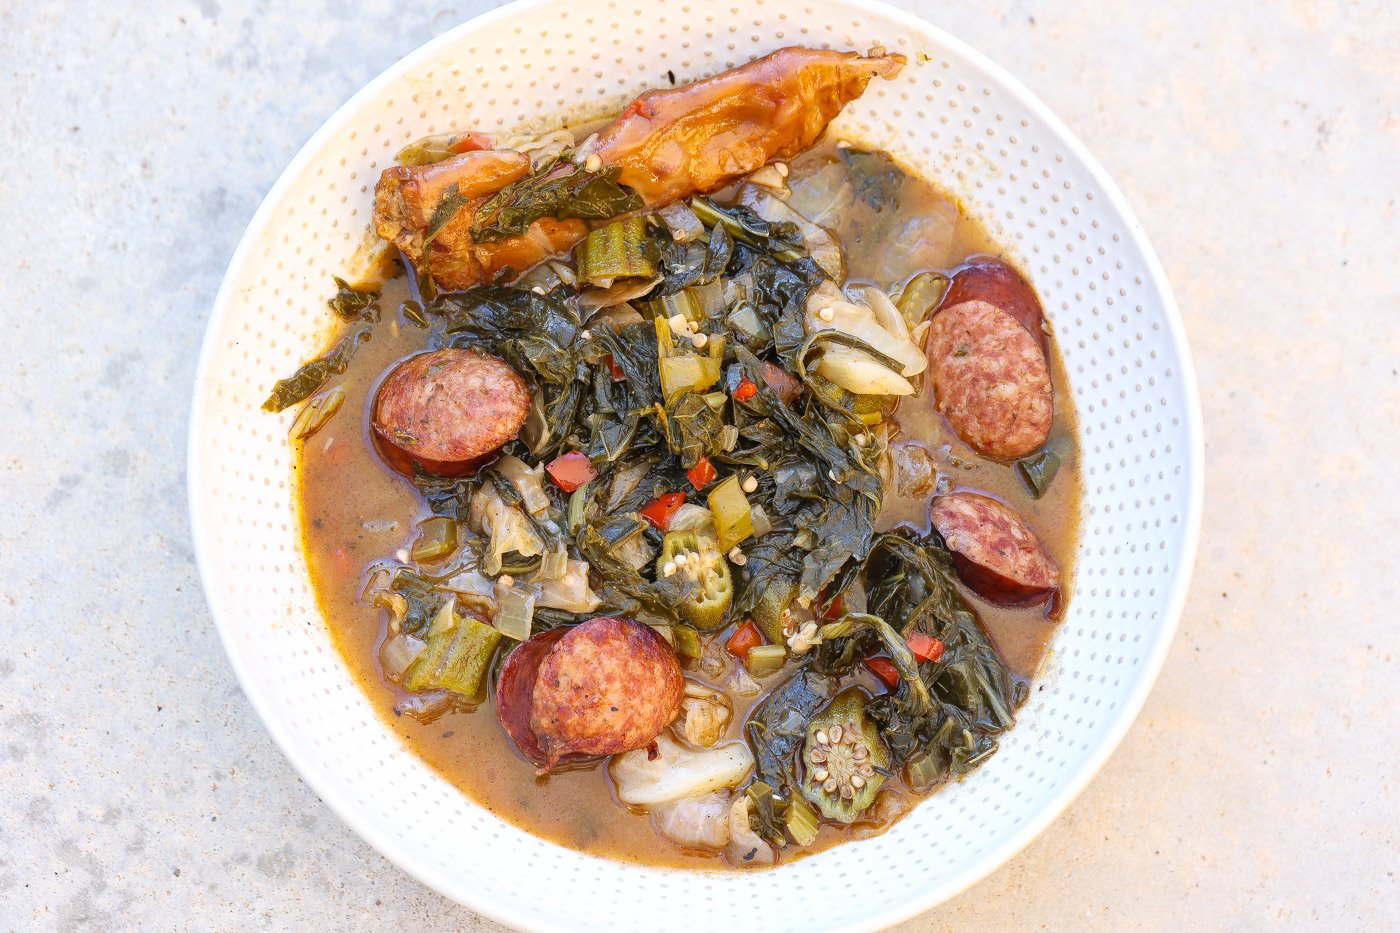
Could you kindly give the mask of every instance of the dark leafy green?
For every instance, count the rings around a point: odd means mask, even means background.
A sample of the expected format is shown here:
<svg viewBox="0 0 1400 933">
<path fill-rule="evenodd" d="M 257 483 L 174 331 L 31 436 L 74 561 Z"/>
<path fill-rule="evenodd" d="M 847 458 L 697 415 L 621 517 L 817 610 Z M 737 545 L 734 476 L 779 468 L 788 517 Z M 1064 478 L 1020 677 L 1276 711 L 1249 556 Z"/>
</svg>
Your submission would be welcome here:
<svg viewBox="0 0 1400 933">
<path fill-rule="evenodd" d="M 1060 468 L 1061 459 L 1055 450 L 1047 446 L 1038 452 L 1017 462 L 1016 469 L 1018 475 L 1034 499 L 1041 499 Z"/>
<path fill-rule="evenodd" d="M 895 693 L 874 699 L 866 709 L 890 747 L 897 766 L 918 755 L 933 756 L 940 771 L 957 776 L 971 770 L 997 749 L 996 737 L 1013 723 L 1012 678 L 956 589 L 950 555 L 935 538 L 922 539 L 906 532 L 880 535 L 864 568 L 868 611 L 905 637 L 916 631 L 939 639 L 946 647 L 940 660 L 919 663 L 915 679 L 907 669 Z M 889 648 L 888 639 L 869 629 L 823 643 L 813 654 L 813 668 L 835 674 L 846 670 L 858 659 Z M 894 658 L 903 668 L 908 659 Z"/>
<path fill-rule="evenodd" d="M 693 594 L 697 584 L 681 573 L 649 581 L 637 570 L 618 556 L 623 545 L 628 539 L 643 535 L 648 525 L 633 512 L 604 518 L 586 525 L 576 537 L 575 542 L 579 555 L 600 575 L 602 583 L 598 592 L 605 610 L 626 616 L 633 616 L 641 611 L 675 625 L 684 624 L 677 609 Z"/>
<path fill-rule="evenodd" d="M 718 457 L 722 452 L 722 432 L 725 422 L 720 410 L 713 407 L 700 395 L 693 392 L 686 392 L 667 413 L 668 439 L 673 453 L 680 457 L 682 466 L 688 469 L 695 466 L 702 457 Z"/>
<path fill-rule="evenodd" d="M 795 768 L 797 751 L 804 740 L 808 722 L 833 694 L 833 683 L 827 678 L 802 669 L 776 687 L 754 708 L 745 726 L 745 736 L 755 756 L 755 780 L 766 784 L 783 797 L 790 797 L 796 782 Z M 767 820 L 761 807 L 753 821 L 755 830 L 772 843 L 781 845 L 785 840 L 781 815 L 774 806 Z"/>
<path fill-rule="evenodd" d="M 343 338 L 326 354 L 303 365 L 291 376 L 276 383 L 262 408 L 270 412 L 279 412 L 308 398 L 326 384 L 333 375 L 344 374 L 355 351 L 370 335 L 370 328 L 365 326 L 355 330 Z"/>
<path fill-rule="evenodd" d="M 512 183 L 483 202 L 473 219 L 472 236 L 476 242 L 495 242 L 523 234 L 531 224 L 543 218 L 595 220 L 609 219 L 642 208 L 641 199 L 618 183 L 619 166 L 605 166 L 593 172 L 571 160 L 572 152 L 567 151 L 528 176 Z"/>
<path fill-rule="evenodd" d="M 337 287 L 337 294 L 327 301 L 330 308 L 343 321 L 362 321 L 373 324 L 379 320 L 380 310 L 378 303 L 381 293 L 373 289 L 356 289 L 336 275 L 333 279 Z"/>
</svg>

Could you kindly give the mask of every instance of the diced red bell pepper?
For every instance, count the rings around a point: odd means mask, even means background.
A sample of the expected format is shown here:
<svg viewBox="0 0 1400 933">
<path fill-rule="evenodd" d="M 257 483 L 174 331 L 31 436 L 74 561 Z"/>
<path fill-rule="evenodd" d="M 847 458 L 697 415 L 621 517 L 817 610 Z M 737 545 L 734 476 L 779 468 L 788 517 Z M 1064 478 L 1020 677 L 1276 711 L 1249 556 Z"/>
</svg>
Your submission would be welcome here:
<svg viewBox="0 0 1400 933">
<path fill-rule="evenodd" d="M 845 594 L 843 592 L 823 608 L 820 612 L 820 619 L 824 622 L 834 621 L 840 619 L 845 613 L 844 598 Z M 826 596 L 824 592 L 819 596 L 818 605 L 821 605 Z"/>
<path fill-rule="evenodd" d="M 613 382 L 624 381 L 626 377 L 625 373 L 615 360 L 612 354 L 607 354 L 606 361 Z"/>
<path fill-rule="evenodd" d="M 686 501 L 686 493 L 682 491 L 664 494 L 653 500 L 641 510 L 640 515 L 662 532 L 668 531 L 670 523 L 676 513 Z"/>
<path fill-rule="evenodd" d="M 572 492 L 598 476 L 587 456 L 577 451 L 561 455 L 547 465 L 546 469 L 557 486 L 566 492 Z"/>
<path fill-rule="evenodd" d="M 733 392 L 733 396 L 737 401 L 746 402 L 752 399 L 757 393 L 757 385 L 751 380 L 746 377 L 742 379 Z"/>
<path fill-rule="evenodd" d="M 715 480 L 718 475 L 716 470 L 708 457 L 702 456 L 694 467 L 687 471 L 687 477 L 696 490 L 701 490 Z"/>
<path fill-rule="evenodd" d="M 912 653 L 920 661 L 937 662 L 942 656 L 945 649 L 944 643 L 938 639 L 919 632 L 913 632 L 906 639 Z"/>
<path fill-rule="evenodd" d="M 763 637 L 752 620 L 748 620 L 736 630 L 726 643 L 726 648 L 732 655 L 745 660 L 750 650 L 761 645 L 764 641 Z"/>
<path fill-rule="evenodd" d="M 872 656 L 863 660 L 864 666 L 891 691 L 895 690 L 899 685 L 900 677 L 897 667 L 892 660 L 884 656 Z"/>
<path fill-rule="evenodd" d="M 799 399 L 802 393 L 802 384 L 798 379 L 776 365 L 766 361 L 762 368 L 762 377 L 766 385 L 786 404 L 792 404 Z"/>
</svg>

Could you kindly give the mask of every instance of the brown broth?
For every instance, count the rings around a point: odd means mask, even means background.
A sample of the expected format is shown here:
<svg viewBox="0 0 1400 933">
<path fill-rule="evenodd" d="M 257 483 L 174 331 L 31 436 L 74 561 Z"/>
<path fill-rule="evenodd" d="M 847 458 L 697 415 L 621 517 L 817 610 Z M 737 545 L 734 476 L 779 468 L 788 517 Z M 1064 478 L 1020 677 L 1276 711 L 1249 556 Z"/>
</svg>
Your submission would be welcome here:
<svg viewBox="0 0 1400 933">
<path fill-rule="evenodd" d="M 297 463 L 302 539 L 316 596 L 335 644 L 378 712 L 412 750 L 471 799 L 507 821 L 561 845 L 626 862 L 713 870 L 724 865 L 713 854 L 684 851 L 654 831 L 646 814 L 630 812 L 617 802 L 604 767 L 598 766 L 536 778 L 533 766 L 516 755 L 489 704 L 477 713 L 449 712 L 427 724 L 399 711 L 407 697 L 383 677 L 377 655 L 385 629 L 381 612 L 357 600 L 366 564 L 410 545 L 415 524 L 429 514 L 411 485 L 379 462 L 368 433 L 369 403 L 381 375 L 394 362 L 423 348 L 428 333 L 396 319 L 394 309 L 408 296 L 402 278 L 386 285 L 381 303 L 386 315 L 340 381 L 347 393 L 342 411 L 302 447 Z M 928 268 L 949 272 L 973 254 L 1002 255 L 994 241 L 948 197 L 912 175 L 901 184 L 895 203 L 878 212 L 859 199 L 836 231 L 846 249 L 850 278 L 889 288 Z M 902 438 L 925 442 L 959 487 L 974 488 L 1009 502 L 1034 526 L 1065 571 L 1067 593 L 1078 533 L 1081 481 L 1074 447 L 1075 417 L 1058 349 L 1051 348 L 1057 414 L 1052 441 L 1065 457 L 1059 474 L 1044 499 L 1032 501 L 1011 467 L 979 459 L 950 433 L 934 410 L 927 380 L 895 412 Z M 1043 609 L 1000 609 L 968 594 L 984 628 L 1017 677 L 1033 677 L 1056 626 Z M 928 497 L 900 498 L 890 494 L 879 519 L 882 529 L 908 523 L 926 530 Z M 933 218 L 952 225 L 951 243 L 916 249 L 918 228 Z M 804 855 L 879 828 L 826 826 Z M 833 147 L 825 144 L 794 163 L 794 178 L 837 156 Z M 738 739 L 749 708 L 737 702 L 727 737 Z M 893 230 L 905 248 L 891 252 L 885 239 Z M 951 465 L 950 458 L 961 458 L 970 468 Z M 776 684 L 782 675 L 765 680 L 765 688 Z"/>
</svg>

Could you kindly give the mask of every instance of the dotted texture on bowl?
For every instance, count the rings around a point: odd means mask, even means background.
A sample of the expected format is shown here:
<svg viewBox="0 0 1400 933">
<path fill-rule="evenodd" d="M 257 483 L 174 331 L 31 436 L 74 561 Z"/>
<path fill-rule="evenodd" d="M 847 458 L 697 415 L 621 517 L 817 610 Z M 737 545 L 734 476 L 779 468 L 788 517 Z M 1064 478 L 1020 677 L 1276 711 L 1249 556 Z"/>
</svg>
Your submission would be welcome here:
<svg viewBox="0 0 1400 933">
<path fill-rule="evenodd" d="M 206 588 L 231 656 L 269 728 L 318 793 L 371 842 L 432 886 L 500 918 L 534 927 L 603 930 L 654 928 L 658 916 L 673 930 L 730 927 L 771 930 L 864 927 L 951 893 L 1011 854 L 1010 843 L 1043 816 L 1111 737 L 1171 623 L 1168 607 L 1188 549 L 1192 450 L 1189 363 L 1178 356 L 1166 299 L 1115 200 L 1034 104 L 941 34 L 898 14 L 836 3 L 636 4 L 590 0 L 541 4 L 464 26 L 396 66 L 338 113 L 279 181 L 231 267 L 207 339 L 191 437 L 191 496 Z M 998 755 L 966 781 L 937 795 L 888 832 L 763 874 L 681 872 L 627 866 L 558 847 L 508 825 L 466 799 L 411 754 L 378 719 L 332 646 L 312 596 L 297 538 L 287 429 L 292 413 L 274 417 L 258 409 L 271 383 L 320 350 L 328 331 L 331 276 L 345 268 L 369 221 L 374 181 L 399 147 L 420 135 L 457 129 L 538 130 L 616 110 L 643 89 L 710 75 L 789 43 L 865 50 L 879 43 L 911 60 L 896 81 L 876 81 L 836 124 L 841 135 L 883 148 L 962 199 L 1032 275 L 1057 334 L 1079 411 L 1086 492 L 1076 587 L 1045 676 Z"/>
</svg>

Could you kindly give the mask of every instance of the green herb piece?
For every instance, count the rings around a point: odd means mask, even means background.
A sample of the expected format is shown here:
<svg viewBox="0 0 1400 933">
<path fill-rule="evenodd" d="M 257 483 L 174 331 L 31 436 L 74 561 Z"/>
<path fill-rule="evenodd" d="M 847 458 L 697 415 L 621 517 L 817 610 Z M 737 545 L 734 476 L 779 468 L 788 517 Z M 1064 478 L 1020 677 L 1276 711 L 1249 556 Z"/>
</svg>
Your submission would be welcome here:
<svg viewBox="0 0 1400 933">
<path fill-rule="evenodd" d="M 1061 465 L 1061 459 L 1053 449 L 1047 446 L 1037 453 L 1016 462 L 1016 472 L 1029 491 L 1033 499 L 1039 499 L 1045 494 Z"/>
<path fill-rule="evenodd" d="M 479 243 L 495 242 L 523 234 L 534 222 L 547 217 L 558 219 L 607 220 L 639 209 L 643 206 L 640 198 L 617 183 L 620 167 L 604 166 L 594 173 L 571 161 L 572 151 L 566 152 L 526 177 L 510 184 L 486 200 L 477 211 L 472 227 L 472 239 Z"/>
<path fill-rule="evenodd" d="M 773 787 L 760 779 L 752 782 L 744 792 L 751 802 L 750 810 L 750 827 L 762 837 L 780 847 L 786 845 L 786 815 L 788 811 L 788 801 Z"/>
<path fill-rule="evenodd" d="M 457 215 L 469 199 L 459 192 L 458 186 L 454 183 L 447 190 L 435 208 L 425 233 L 422 248 L 422 255 L 425 263 L 428 257 L 428 247 L 445 228 Z"/>
<path fill-rule="evenodd" d="M 806 257 L 800 230 L 792 223 L 770 223 L 748 209 L 737 205 L 721 207 L 704 196 L 691 199 L 691 207 L 707 226 L 722 227 L 732 239 L 749 246 L 762 247 L 779 260 L 795 262 Z"/>
<path fill-rule="evenodd" d="M 276 383 L 262 408 L 270 412 L 279 412 L 306 399 L 319 390 L 331 377 L 345 372 L 354 353 L 360 344 L 369 339 L 370 327 L 364 326 L 342 338 L 328 353 L 303 365 L 291 376 Z"/>
<path fill-rule="evenodd" d="M 379 321 L 380 311 L 378 303 L 381 292 L 371 289 L 357 290 L 336 275 L 333 279 L 338 290 L 335 296 L 328 300 L 328 306 L 344 321 L 362 321 L 373 323 Z"/>
<path fill-rule="evenodd" d="M 641 539 L 648 524 L 633 513 L 604 518 L 586 525 L 574 540 L 581 559 L 586 560 L 602 581 L 597 593 L 608 611 L 625 616 L 645 611 L 673 625 L 683 624 L 679 609 L 697 588 L 696 582 L 678 574 L 648 582 L 623 555 Z"/>
</svg>

